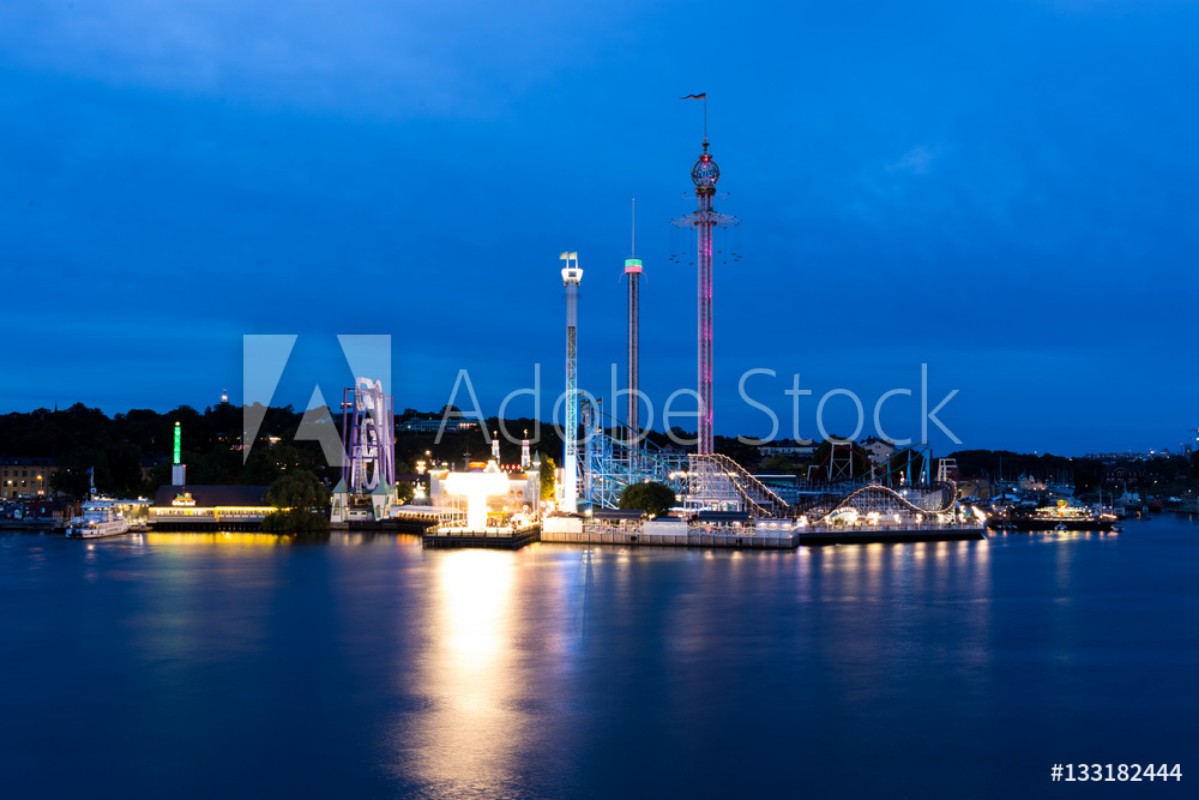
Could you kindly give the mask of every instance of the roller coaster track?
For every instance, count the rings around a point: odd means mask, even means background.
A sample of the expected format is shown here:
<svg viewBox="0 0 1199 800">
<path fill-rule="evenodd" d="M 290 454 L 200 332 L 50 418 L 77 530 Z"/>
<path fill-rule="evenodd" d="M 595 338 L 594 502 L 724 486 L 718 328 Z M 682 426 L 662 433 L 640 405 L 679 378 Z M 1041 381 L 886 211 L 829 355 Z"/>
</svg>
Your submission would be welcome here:
<svg viewBox="0 0 1199 800">
<path fill-rule="evenodd" d="M 860 488 L 843 497 L 836 505 L 819 517 L 817 521 L 822 521 L 838 511 L 847 507 L 856 507 L 854 501 L 862 497 L 893 502 L 913 513 L 924 515 L 946 513 L 954 507 L 958 493 L 956 484 L 952 482 L 941 482 L 933 485 L 923 496 L 930 498 L 939 493 L 942 501 L 935 505 L 921 506 L 914 503 L 898 491 L 878 484 L 870 484 Z"/>
<path fill-rule="evenodd" d="M 729 457 L 722 454 L 712 454 L 704 456 L 694 455 L 690 457 L 692 474 L 706 475 L 705 481 L 722 478 L 735 492 L 746 511 L 755 517 L 781 517 L 789 514 L 791 508 L 779 495 Z"/>
<path fill-rule="evenodd" d="M 584 462 L 584 484 L 588 499 L 597 507 L 616 508 L 622 490 L 631 483 L 654 481 L 668 485 L 678 494 L 686 496 L 692 508 L 737 509 L 757 518 L 775 518 L 804 515 L 818 520 L 863 498 L 891 503 L 896 508 L 920 514 L 944 513 L 952 508 L 957 498 L 957 486 L 951 482 L 911 487 L 908 491 L 935 502 L 922 506 L 913 502 L 901 492 L 876 482 L 851 481 L 829 484 L 801 484 L 801 498 L 794 506 L 731 458 L 722 454 L 701 455 L 666 451 L 648 442 L 635 450 L 597 426 L 587 447 Z"/>
</svg>

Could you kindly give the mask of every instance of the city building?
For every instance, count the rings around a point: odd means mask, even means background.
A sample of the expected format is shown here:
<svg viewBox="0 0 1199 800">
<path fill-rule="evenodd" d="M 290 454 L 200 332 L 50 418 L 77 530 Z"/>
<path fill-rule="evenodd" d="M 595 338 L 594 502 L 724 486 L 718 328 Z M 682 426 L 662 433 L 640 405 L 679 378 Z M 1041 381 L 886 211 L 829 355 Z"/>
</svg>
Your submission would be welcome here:
<svg viewBox="0 0 1199 800">
<path fill-rule="evenodd" d="M 874 437 L 870 437 L 859 442 L 859 446 L 866 451 L 872 464 L 878 466 L 887 462 L 896 451 L 896 447 L 891 443 L 883 439 Z"/>
<path fill-rule="evenodd" d="M 760 457 L 765 458 L 776 456 L 796 460 L 802 460 L 809 459 L 814 455 L 815 449 L 814 445 L 802 445 L 793 441 L 783 440 L 757 446 Z"/>
<path fill-rule="evenodd" d="M 0 499 L 9 499 L 43 497 L 52 494 L 51 480 L 58 470 L 52 459 L 39 457 L 0 457 Z"/>
<path fill-rule="evenodd" d="M 440 417 L 431 419 L 413 419 L 402 422 L 399 426 L 399 430 L 407 432 L 416 432 L 435 433 L 441 430 L 448 432 L 460 432 L 476 430 L 480 427 L 478 421 L 452 417 L 444 420 Z"/>
</svg>

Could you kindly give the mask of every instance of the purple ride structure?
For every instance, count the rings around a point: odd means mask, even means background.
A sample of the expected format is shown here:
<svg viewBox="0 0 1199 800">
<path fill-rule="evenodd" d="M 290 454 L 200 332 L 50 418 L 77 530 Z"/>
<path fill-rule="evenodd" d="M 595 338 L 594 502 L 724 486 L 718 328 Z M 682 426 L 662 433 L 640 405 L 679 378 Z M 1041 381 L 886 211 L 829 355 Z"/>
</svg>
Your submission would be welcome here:
<svg viewBox="0 0 1199 800">
<path fill-rule="evenodd" d="M 341 479 L 333 491 L 331 522 L 346 523 L 356 521 L 376 521 L 386 518 L 397 504 L 395 463 L 394 416 L 393 398 L 385 394 L 380 381 L 359 377 L 354 387 L 345 389 L 343 395 L 343 434 L 345 438 L 345 456 L 342 462 Z"/>
</svg>

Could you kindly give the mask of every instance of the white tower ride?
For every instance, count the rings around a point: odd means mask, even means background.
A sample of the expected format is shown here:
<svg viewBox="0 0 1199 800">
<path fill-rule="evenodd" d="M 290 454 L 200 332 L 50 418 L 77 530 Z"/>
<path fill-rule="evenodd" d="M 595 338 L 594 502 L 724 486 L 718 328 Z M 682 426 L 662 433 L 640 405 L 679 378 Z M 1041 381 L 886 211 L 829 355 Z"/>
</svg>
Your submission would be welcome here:
<svg viewBox="0 0 1199 800">
<path fill-rule="evenodd" d="M 564 435 L 562 510 L 576 513 L 578 506 L 578 439 L 577 354 L 578 291 L 583 271 L 579 268 L 577 252 L 563 252 L 559 258 L 566 263 L 561 273 L 566 293 L 566 322 L 567 330 L 565 418 Z"/>
</svg>

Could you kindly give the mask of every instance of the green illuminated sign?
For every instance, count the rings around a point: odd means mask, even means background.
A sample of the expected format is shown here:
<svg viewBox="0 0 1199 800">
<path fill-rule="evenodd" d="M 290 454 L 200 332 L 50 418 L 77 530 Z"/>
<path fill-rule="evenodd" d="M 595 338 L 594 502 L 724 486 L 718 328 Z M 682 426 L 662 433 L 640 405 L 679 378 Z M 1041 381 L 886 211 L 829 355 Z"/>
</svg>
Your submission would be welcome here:
<svg viewBox="0 0 1199 800">
<path fill-rule="evenodd" d="M 176 421 L 174 432 L 174 448 L 173 452 L 174 458 L 174 465 L 181 465 L 181 424 Z"/>
</svg>

